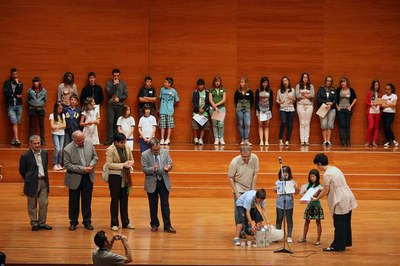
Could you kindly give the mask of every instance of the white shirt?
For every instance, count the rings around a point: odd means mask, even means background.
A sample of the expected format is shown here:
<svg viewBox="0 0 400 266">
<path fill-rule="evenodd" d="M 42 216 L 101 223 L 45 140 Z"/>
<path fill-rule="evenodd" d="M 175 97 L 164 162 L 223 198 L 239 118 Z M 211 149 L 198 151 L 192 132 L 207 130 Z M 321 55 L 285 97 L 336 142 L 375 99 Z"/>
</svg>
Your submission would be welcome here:
<svg viewBox="0 0 400 266">
<path fill-rule="evenodd" d="M 120 116 L 117 121 L 117 126 L 121 126 L 123 133 L 126 137 L 127 139 L 131 139 L 135 136 L 133 136 L 133 131 L 131 135 L 128 135 L 132 129 L 132 127 L 135 127 L 135 121 L 133 117 L 131 116 L 127 117 L 129 118 L 125 118 L 121 116 Z"/>
<path fill-rule="evenodd" d="M 393 102 L 397 100 L 397 95 L 393 93 L 389 96 L 386 94 L 382 96 L 382 99 L 386 99 L 388 104 L 390 104 L 395 103 Z M 396 108 L 391 107 L 387 107 L 383 109 L 383 112 L 388 113 L 396 113 Z"/>
<path fill-rule="evenodd" d="M 157 126 L 156 118 L 154 116 L 150 115 L 149 117 L 142 116 L 139 121 L 138 127 L 141 128 L 142 132 L 142 133 L 146 138 L 150 138 L 154 137 L 153 132 L 153 127 L 156 126 Z"/>
<path fill-rule="evenodd" d="M 55 125 L 59 125 L 62 124 L 62 121 L 65 121 L 65 115 L 66 114 L 62 113 L 62 118 L 60 121 L 60 117 L 57 123 L 54 119 L 54 115 L 52 112 L 49 117 L 49 120 L 53 120 Z M 57 135 L 65 135 L 65 129 L 60 128 L 58 129 L 53 129 L 51 130 L 52 134 Z"/>
</svg>

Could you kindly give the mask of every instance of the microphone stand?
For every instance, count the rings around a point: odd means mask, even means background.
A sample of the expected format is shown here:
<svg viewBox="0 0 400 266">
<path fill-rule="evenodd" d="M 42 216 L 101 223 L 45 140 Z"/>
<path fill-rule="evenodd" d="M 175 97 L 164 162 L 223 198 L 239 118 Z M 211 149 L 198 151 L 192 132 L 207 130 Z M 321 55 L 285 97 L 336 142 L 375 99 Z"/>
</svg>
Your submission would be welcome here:
<svg viewBox="0 0 400 266">
<path fill-rule="evenodd" d="M 284 194 L 282 194 L 284 198 L 284 203 L 283 208 L 284 206 L 283 213 L 283 227 L 284 235 L 283 244 L 282 248 L 279 249 L 274 251 L 274 253 L 284 253 L 293 254 L 293 253 L 290 249 L 286 249 L 286 240 L 287 242 L 286 235 L 286 194 L 286 180 L 284 177 L 282 162 L 281 158 L 279 157 L 280 168 L 281 172 L 281 178 L 283 181 L 283 190 Z M 288 244 L 288 248 L 290 248 L 289 246 Z"/>
</svg>

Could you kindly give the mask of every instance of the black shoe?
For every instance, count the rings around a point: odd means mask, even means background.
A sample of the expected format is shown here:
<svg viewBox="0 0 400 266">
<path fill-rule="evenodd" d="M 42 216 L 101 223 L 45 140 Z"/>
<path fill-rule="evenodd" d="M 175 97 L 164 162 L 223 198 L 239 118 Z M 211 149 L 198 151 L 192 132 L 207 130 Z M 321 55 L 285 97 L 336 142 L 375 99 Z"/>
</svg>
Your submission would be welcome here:
<svg viewBox="0 0 400 266">
<path fill-rule="evenodd" d="M 52 230 L 52 226 L 50 226 L 47 224 L 42 224 L 44 225 L 40 225 L 39 228 L 41 229 L 48 230 Z"/>
<path fill-rule="evenodd" d="M 21 147 L 21 142 L 19 140 L 15 140 L 15 146 L 19 147 L 20 145 Z"/>
<path fill-rule="evenodd" d="M 245 228 L 245 233 L 250 236 L 254 236 L 254 233 L 251 228 L 247 228 L 246 230 Z"/>
<path fill-rule="evenodd" d="M 164 232 L 169 233 L 176 234 L 176 230 L 173 228 L 171 227 L 167 229 L 164 229 Z"/>
<path fill-rule="evenodd" d="M 84 228 L 88 230 L 94 230 L 94 227 L 90 224 L 86 224 L 88 225 L 84 225 Z"/>
<path fill-rule="evenodd" d="M 239 238 L 244 239 L 246 239 L 246 235 L 243 229 L 240 233 Z"/>
<path fill-rule="evenodd" d="M 76 230 L 77 226 L 73 224 L 72 223 L 69 227 L 69 230 L 72 231 Z"/>
<path fill-rule="evenodd" d="M 38 231 L 40 229 L 39 225 L 33 225 L 32 227 L 32 231 Z"/>
<path fill-rule="evenodd" d="M 104 142 L 104 143 L 102 144 L 107 146 L 112 144 L 114 142 L 112 140 L 108 140 Z"/>
<path fill-rule="evenodd" d="M 337 250 L 332 247 L 327 247 L 329 248 L 323 248 L 323 251 L 326 252 L 335 252 L 339 250 Z"/>
</svg>

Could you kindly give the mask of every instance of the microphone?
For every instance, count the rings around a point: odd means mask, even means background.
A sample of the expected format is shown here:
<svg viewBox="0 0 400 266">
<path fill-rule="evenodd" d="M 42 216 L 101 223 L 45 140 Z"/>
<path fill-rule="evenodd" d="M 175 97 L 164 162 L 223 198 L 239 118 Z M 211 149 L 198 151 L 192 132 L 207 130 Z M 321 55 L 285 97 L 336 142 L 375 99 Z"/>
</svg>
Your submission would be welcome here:
<svg viewBox="0 0 400 266">
<path fill-rule="evenodd" d="M 282 164 L 282 157 L 279 156 L 278 158 L 279 164 Z"/>
</svg>

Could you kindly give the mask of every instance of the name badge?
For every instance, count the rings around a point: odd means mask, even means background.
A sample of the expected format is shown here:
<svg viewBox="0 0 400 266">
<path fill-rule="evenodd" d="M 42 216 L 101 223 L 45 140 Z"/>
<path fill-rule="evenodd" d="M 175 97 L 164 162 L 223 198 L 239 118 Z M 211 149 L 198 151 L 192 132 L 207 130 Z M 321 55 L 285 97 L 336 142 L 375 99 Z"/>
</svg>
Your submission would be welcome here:
<svg viewBox="0 0 400 266">
<path fill-rule="evenodd" d="M 170 94 L 172 97 L 173 93 L 174 92 L 169 92 L 169 96 Z"/>
<path fill-rule="evenodd" d="M 224 92 L 221 88 L 220 91 L 222 94 Z"/>
<path fill-rule="evenodd" d="M 249 93 L 246 93 L 246 96 L 249 96 Z"/>
<path fill-rule="evenodd" d="M 153 92 L 151 91 L 149 91 L 149 94 L 153 94 Z"/>
</svg>

